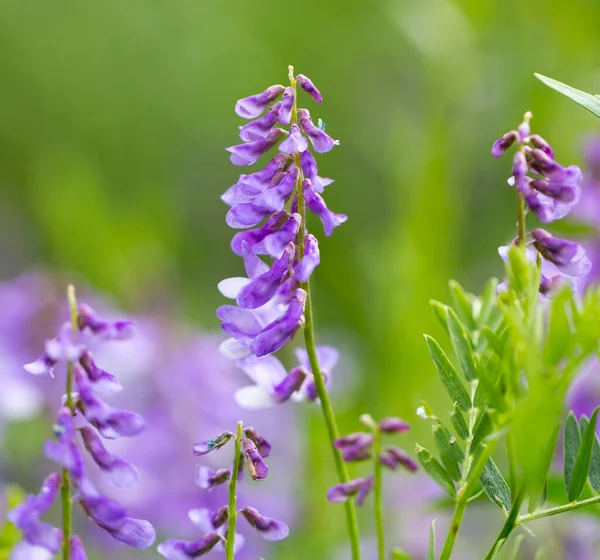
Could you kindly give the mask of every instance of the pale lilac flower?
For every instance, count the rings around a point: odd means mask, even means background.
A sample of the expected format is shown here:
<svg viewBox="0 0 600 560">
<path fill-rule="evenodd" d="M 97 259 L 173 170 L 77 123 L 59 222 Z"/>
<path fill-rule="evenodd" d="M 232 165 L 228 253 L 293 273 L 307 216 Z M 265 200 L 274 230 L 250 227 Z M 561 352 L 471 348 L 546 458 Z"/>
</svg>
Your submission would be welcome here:
<svg viewBox="0 0 600 560">
<path fill-rule="evenodd" d="M 309 179 L 305 179 L 302 186 L 305 199 L 309 209 L 319 217 L 322 223 L 326 235 L 328 236 L 332 235 L 334 229 L 348 220 L 347 216 L 343 214 L 338 214 L 334 213 L 328 209 L 323 198 L 312 187 L 312 185 Z"/>
<path fill-rule="evenodd" d="M 337 485 L 330 488 L 327 493 L 327 499 L 333 503 L 345 502 L 351 498 L 356 497 L 356 501 L 358 505 L 362 505 L 364 501 L 373 488 L 373 476 L 366 476 L 368 477 L 354 479 L 347 483 Z"/>
<path fill-rule="evenodd" d="M 299 109 L 298 114 L 300 125 L 311 141 L 315 152 L 320 153 L 324 153 L 330 151 L 334 146 L 339 145 L 339 141 L 333 139 L 322 129 L 314 125 L 310 116 L 310 112 L 305 109 Z"/>
<path fill-rule="evenodd" d="M 238 100 L 235 107 L 236 113 L 241 117 L 249 119 L 257 117 L 263 113 L 265 109 L 283 93 L 285 89 L 283 85 L 273 85 L 263 92 L 259 94 L 254 95 Z"/>
<path fill-rule="evenodd" d="M 241 166 L 251 165 L 257 161 L 262 155 L 268 151 L 280 140 L 282 136 L 287 135 L 285 130 L 278 128 L 274 128 L 268 133 L 266 137 L 242 144 L 226 148 L 231 153 L 230 160 L 234 165 Z"/>
</svg>

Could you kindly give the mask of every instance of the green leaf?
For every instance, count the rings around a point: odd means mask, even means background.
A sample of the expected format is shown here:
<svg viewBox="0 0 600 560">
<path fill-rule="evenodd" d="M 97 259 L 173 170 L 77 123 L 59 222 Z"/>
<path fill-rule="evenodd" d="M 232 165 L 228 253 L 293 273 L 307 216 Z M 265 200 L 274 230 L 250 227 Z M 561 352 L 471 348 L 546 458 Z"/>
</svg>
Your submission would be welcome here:
<svg viewBox="0 0 600 560">
<path fill-rule="evenodd" d="M 423 469 L 436 483 L 453 497 L 457 496 L 454 482 L 448 473 L 435 457 L 426 449 L 418 445 L 416 447 L 417 457 Z"/>
<path fill-rule="evenodd" d="M 540 463 L 540 470 L 538 474 L 532 477 L 532 481 L 529 490 L 529 502 L 528 507 L 529 513 L 533 513 L 535 510 L 543 505 L 546 499 L 547 489 L 547 476 L 552 462 L 560 431 L 561 423 L 558 423 L 552 432 L 547 442 L 542 451 L 542 455 Z"/>
<path fill-rule="evenodd" d="M 432 426 L 434 440 L 436 445 L 443 465 L 449 474 L 455 481 L 459 481 L 462 475 L 459 465 L 463 462 L 465 457 L 462 449 L 456 439 L 444 425 L 439 421 Z"/>
<path fill-rule="evenodd" d="M 481 294 L 480 301 L 481 306 L 477 317 L 477 321 L 480 326 L 488 325 L 493 315 L 493 312 L 496 308 L 497 292 L 498 280 L 495 278 L 490 278 L 485 284 Z"/>
<path fill-rule="evenodd" d="M 591 462 L 593 445 L 596 435 L 596 427 L 598 414 L 600 407 L 595 409 L 583 434 L 572 471 L 569 485 L 567 489 L 568 496 L 570 501 L 576 501 L 583 491 L 587 480 Z"/>
<path fill-rule="evenodd" d="M 424 334 L 431 357 L 438 372 L 442 384 L 451 398 L 453 402 L 456 402 L 461 410 L 466 411 L 471 407 L 471 402 L 468 394 L 461 382 L 455 369 L 437 342 L 430 336 Z"/>
<path fill-rule="evenodd" d="M 429 539 L 427 557 L 426 555 L 426 560 L 436 560 L 435 555 L 435 518 L 431 523 Z"/>
<path fill-rule="evenodd" d="M 548 327 L 548 331 L 544 351 L 544 359 L 547 364 L 551 366 L 557 365 L 563 357 L 569 356 L 573 349 L 575 341 L 572 331 L 570 318 L 568 312 L 571 308 L 571 301 L 573 297 L 573 293 L 570 287 L 565 287 L 551 300 L 551 304 Z"/>
<path fill-rule="evenodd" d="M 431 299 L 430 301 L 430 305 L 436 317 L 446 332 L 448 333 L 447 315 L 446 314 L 447 306 L 439 301 Z"/>
<path fill-rule="evenodd" d="M 451 280 L 449 283 L 449 287 L 453 303 L 457 314 L 463 323 L 471 330 L 476 329 L 476 323 L 474 317 L 473 307 L 471 298 L 474 296 L 466 293 L 462 287 L 458 282 Z"/>
<path fill-rule="evenodd" d="M 492 423 L 488 413 L 484 410 L 482 410 L 477 417 L 473 429 L 473 436 L 471 444 L 471 452 L 474 453 L 482 442 L 484 438 L 490 434 L 492 430 Z"/>
<path fill-rule="evenodd" d="M 600 117 L 600 99 L 596 96 L 574 88 L 554 79 L 535 73 L 534 75 L 547 86 L 555 90 L 569 98 L 595 115 L 595 116 Z"/>
<path fill-rule="evenodd" d="M 568 495 L 570 495 L 570 486 L 573 472 L 581 441 L 581 436 L 578 424 L 573 412 L 570 412 L 565 422 L 563 448 L 564 446 L 564 475 L 565 487 Z"/>
<path fill-rule="evenodd" d="M 499 335 L 487 326 L 482 326 L 481 332 L 487 341 L 489 346 L 498 357 L 502 358 L 505 350 L 507 339 L 506 333 L 508 332 L 508 329 L 504 328 L 500 335 Z"/>
<path fill-rule="evenodd" d="M 480 481 L 487 495 L 493 503 L 508 513 L 511 507 L 511 493 L 508 485 L 493 460 L 490 457 L 484 468 L 480 477 Z"/>
<path fill-rule="evenodd" d="M 595 492 L 600 492 L 600 443 L 597 436 L 594 439 L 592 449 L 592 455 L 589 472 L 588 474 L 590 483 Z M 584 423 L 580 422 L 580 427 Z"/>
<path fill-rule="evenodd" d="M 447 320 L 447 324 L 450 337 L 454 351 L 457 357 L 461 371 L 468 381 L 473 381 L 476 377 L 476 369 L 472 346 L 466 329 L 459 319 L 455 312 L 450 308 L 446 308 Z"/>
<path fill-rule="evenodd" d="M 400 548 L 396 548 L 392 550 L 391 556 L 391 560 L 412 560 L 412 558 L 407 552 Z"/>
<path fill-rule="evenodd" d="M 451 422 L 458 436 L 464 440 L 466 440 L 469 436 L 469 430 L 463 415 L 455 405 L 450 415 Z"/>
</svg>

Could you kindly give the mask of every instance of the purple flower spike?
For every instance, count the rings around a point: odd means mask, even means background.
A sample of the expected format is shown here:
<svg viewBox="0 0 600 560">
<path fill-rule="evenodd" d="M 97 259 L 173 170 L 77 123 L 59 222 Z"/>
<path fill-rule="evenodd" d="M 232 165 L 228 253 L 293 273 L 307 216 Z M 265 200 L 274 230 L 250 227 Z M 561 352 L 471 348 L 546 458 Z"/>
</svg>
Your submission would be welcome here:
<svg viewBox="0 0 600 560">
<path fill-rule="evenodd" d="M 263 538 L 270 541 L 278 541 L 287 537 L 289 533 L 289 528 L 285 523 L 263 516 L 254 508 L 248 506 L 239 511 L 246 519 L 251 526 L 258 530 Z"/>
<path fill-rule="evenodd" d="M 115 376 L 97 367 L 93 360 L 91 353 L 85 349 L 79 361 L 79 362 L 87 374 L 95 392 L 100 394 L 107 395 L 113 394 L 122 390 L 124 388 Z"/>
<path fill-rule="evenodd" d="M 272 447 L 270 443 L 264 438 L 260 436 L 257 430 L 251 427 L 246 427 L 244 431 L 245 436 L 253 442 L 256 446 L 259 453 L 261 457 L 266 458 L 270 456 L 271 451 Z"/>
<path fill-rule="evenodd" d="M 279 109 L 279 122 L 284 125 L 288 125 L 290 124 L 293 106 L 295 100 L 294 89 L 288 85 L 284 91 L 281 105 Z"/>
<path fill-rule="evenodd" d="M 120 487 L 131 487 L 136 485 L 139 480 L 139 472 L 134 466 L 107 451 L 95 430 L 89 427 L 84 427 L 81 432 L 85 447 L 110 482 L 114 485 Z"/>
<path fill-rule="evenodd" d="M 294 276 L 298 281 L 303 283 L 308 281 L 314 270 L 320 263 L 320 253 L 317 239 L 312 234 L 308 234 L 305 238 L 305 253 L 303 257 L 294 269 Z"/>
<path fill-rule="evenodd" d="M 248 469 L 254 481 L 255 480 L 262 480 L 266 478 L 268 474 L 268 467 L 258 451 L 258 449 L 252 440 L 248 439 L 242 439 L 242 446 L 247 462 Z"/>
<path fill-rule="evenodd" d="M 168 560 L 192 560 L 209 552 L 214 548 L 217 543 L 221 542 L 221 536 L 218 532 L 213 531 L 197 541 L 191 542 L 179 540 L 168 540 L 160 544 L 157 550 L 159 554 Z"/>
<path fill-rule="evenodd" d="M 292 155 L 293 154 L 305 152 L 308 148 L 308 140 L 301 134 L 300 128 L 297 124 L 293 124 L 290 129 L 288 138 L 283 141 L 279 146 L 279 151 L 283 153 Z"/>
<path fill-rule="evenodd" d="M 277 122 L 281 105 L 281 103 L 277 103 L 262 117 L 245 125 L 240 127 L 240 139 L 245 142 L 251 142 L 266 137 Z"/>
<path fill-rule="evenodd" d="M 195 474 L 195 479 L 196 483 L 200 488 L 210 490 L 216 486 L 228 482 L 231 477 L 231 471 L 227 469 L 222 469 L 214 470 L 202 465 L 196 465 Z"/>
<path fill-rule="evenodd" d="M 300 109 L 298 113 L 300 124 L 303 130 L 311 141 L 315 152 L 320 153 L 324 153 L 330 151 L 334 146 L 339 145 L 339 141 L 333 139 L 320 128 L 314 125 L 311 119 L 309 111 L 305 109 Z"/>
<path fill-rule="evenodd" d="M 303 315 L 306 298 L 306 292 L 301 289 L 296 289 L 291 298 L 286 312 L 281 317 L 270 324 L 255 337 L 250 346 L 253 353 L 258 357 L 264 356 L 277 351 L 291 339 L 297 328 Z"/>
<path fill-rule="evenodd" d="M 362 505 L 367 496 L 373 488 L 373 476 L 367 476 L 367 477 L 355 479 L 347 483 L 338 485 L 331 487 L 327 493 L 327 499 L 332 503 L 344 502 L 353 497 L 356 496 L 356 501 L 358 505 Z"/>
<path fill-rule="evenodd" d="M 379 428 L 381 432 L 389 434 L 402 433 L 409 431 L 410 425 L 406 422 L 398 418 L 394 417 L 387 417 L 382 420 L 379 424 Z"/>
<path fill-rule="evenodd" d="M 550 233 L 542 229 L 535 229 L 531 234 L 534 240 L 534 245 L 544 258 L 555 264 L 559 271 L 568 276 L 577 277 L 587 274 L 591 268 L 591 263 L 585 252 L 584 248 L 578 243 L 553 237 Z"/>
<path fill-rule="evenodd" d="M 312 154 L 309 150 L 303 151 L 300 156 L 300 164 L 305 178 L 310 180 L 314 190 L 319 193 L 324 192 L 324 188 L 334 182 L 333 179 L 318 177 L 318 170 L 316 162 Z"/>
<path fill-rule="evenodd" d="M 46 457 L 68 470 L 73 477 L 77 480 L 83 475 L 83 458 L 74 440 L 74 433 L 73 422 L 70 410 L 66 407 L 62 407 L 57 414 L 56 423 L 54 427 L 54 431 L 59 441 L 47 441 L 44 445 L 44 453 Z"/>
<path fill-rule="evenodd" d="M 280 285 L 289 277 L 293 263 L 295 251 L 295 245 L 290 242 L 285 248 L 281 257 L 275 261 L 270 270 L 254 279 L 248 284 L 241 289 L 237 297 L 237 302 L 240 307 L 244 309 L 255 309 L 262 306 L 272 299 Z"/>
<path fill-rule="evenodd" d="M 513 130 L 509 132 L 504 135 L 499 139 L 494 142 L 491 153 L 493 157 L 500 157 L 516 142 L 520 142 L 520 136 L 518 132 Z"/>
<path fill-rule="evenodd" d="M 348 220 L 346 215 L 334 213 L 328 209 L 323 199 L 312 187 L 311 181 L 307 179 L 303 181 L 303 191 L 306 202 L 310 210 L 318 216 L 322 222 L 325 233 L 328 236 L 332 235 L 334 229 Z"/>
<path fill-rule="evenodd" d="M 255 118 L 262 114 L 267 107 L 280 96 L 285 89 L 283 85 L 273 85 L 263 92 L 238 100 L 235 107 L 235 111 L 240 117 L 248 119 Z"/>
<path fill-rule="evenodd" d="M 257 161 L 262 155 L 273 147 L 280 139 L 282 135 L 287 135 L 287 132 L 279 128 L 275 128 L 270 131 L 266 137 L 239 145 L 233 146 L 225 149 L 231 153 L 230 160 L 234 165 L 241 166 L 251 165 Z"/>
<path fill-rule="evenodd" d="M 135 334 L 134 321 L 128 320 L 120 320 L 110 321 L 105 319 L 100 316 L 89 306 L 85 304 L 78 305 L 78 323 L 79 329 L 83 332 L 89 331 L 103 340 L 125 340 L 130 338 Z"/>
<path fill-rule="evenodd" d="M 23 534 L 24 540 L 31 545 L 44 549 L 55 555 L 59 552 L 62 542 L 62 532 L 48 523 L 40 521 L 39 517 L 50 509 L 60 487 L 60 475 L 53 473 L 45 479 L 38 495 L 29 495 L 24 502 L 20 504 L 8 513 L 8 518 Z"/>
<path fill-rule="evenodd" d="M 400 465 L 411 472 L 415 472 L 418 468 L 417 463 L 403 450 L 397 447 L 391 446 L 384 448 L 379 458 L 380 463 L 392 470 L 397 470 Z"/>
<path fill-rule="evenodd" d="M 205 441 L 194 444 L 193 451 L 194 455 L 201 456 L 205 455 L 209 453 L 222 447 L 228 443 L 230 439 L 234 437 L 234 434 L 230 432 L 224 432 L 213 438 L 209 439 Z"/>
<path fill-rule="evenodd" d="M 322 101 L 322 95 L 310 79 L 300 73 L 296 78 L 298 85 L 313 98 L 316 102 L 321 103 Z"/>
<path fill-rule="evenodd" d="M 78 536 L 73 536 L 69 539 L 70 549 L 70 560 L 87 560 L 87 556 L 81 540 Z"/>
</svg>

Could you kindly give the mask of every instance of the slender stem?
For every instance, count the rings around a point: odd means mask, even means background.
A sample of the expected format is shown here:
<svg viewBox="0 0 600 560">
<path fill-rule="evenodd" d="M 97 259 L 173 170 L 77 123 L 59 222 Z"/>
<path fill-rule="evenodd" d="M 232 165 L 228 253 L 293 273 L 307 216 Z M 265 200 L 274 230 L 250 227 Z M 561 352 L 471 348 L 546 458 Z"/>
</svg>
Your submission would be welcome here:
<svg viewBox="0 0 600 560">
<path fill-rule="evenodd" d="M 340 482 L 344 484 L 350 481 L 349 473 L 340 453 L 335 447 L 334 443 L 340 436 L 333 408 L 326 386 L 325 380 L 318 361 L 316 348 L 314 323 L 310 283 L 306 282 L 300 285 L 306 291 L 304 334 L 305 345 L 314 380 L 317 395 L 319 399 L 325 422 L 334 458 L 336 468 Z M 306 206 L 302 188 L 302 184 L 304 179 L 298 154 L 294 154 L 294 159 L 299 175 L 296 187 L 298 204 L 298 213 L 301 217 L 301 224 L 298 234 L 298 246 L 299 258 L 303 258 L 305 251 L 306 225 Z M 351 499 L 345 502 L 346 519 L 350 542 L 352 560 L 360 560 L 360 543 L 355 505 Z M 293 67 L 289 66 L 290 83 L 294 91 L 294 100 L 291 123 L 297 124 L 296 81 L 293 75 Z"/>
<path fill-rule="evenodd" d="M 514 434 L 510 430 L 506 435 L 506 442 L 508 459 L 509 467 L 509 483 L 512 497 L 518 495 L 518 477 L 516 455 L 515 443 Z"/>
<path fill-rule="evenodd" d="M 493 560 L 500 551 L 506 542 L 512 532 L 519 523 L 519 513 L 524 497 L 524 486 L 515 497 L 511 506 L 511 510 L 500 533 L 491 548 L 485 560 Z"/>
<path fill-rule="evenodd" d="M 72 532 L 72 513 L 71 490 L 71 481 L 68 469 L 62 469 L 61 499 L 62 509 L 63 547 L 63 560 L 70 560 L 70 539 Z M 77 305 L 74 286 L 69 285 L 67 289 L 67 296 L 69 307 L 72 330 L 73 340 L 76 340 L 78 329 L 78 320 Z M 72 396 L 73 378 L 73 362 L 68 362 L 67 368 L 66 391 L 66 405 L 70 410 L 74 415 L 74 404 Z"/>
<path fill-rule="evenodd" d="M 235 441 L 234 460 L 233 470 L 229 484 L 229 491 L 228 510 L 229 514 L 228 521 L 228 526 L 226 540 L 226 560 L 234 560 L 235 533 L 237 517 L 237 501 L 236 488 L 241 460 L 241 446 L 243 422 L 239 421 L 237 425 L 237 432 Z"/>
<path fill-rule="evenodd" d="M 467 499 L 459 499 L 456 504 L 448 533 L 440 558 L 440 560 L 448 560 L 451 556 L 454 545 L 459 532 L 466 509 L 468 501 Z"/>
<path fill-rule="evenodd" d="M 518 520 L 518 524 L 524 524 L 536 520 L 574 510 L 600 503 L 600 495 L 592 497 L 578 502 L 574 502 L 567 504 L 521 516 Z"/>
<path fill-rule="evenodd" d="M 384 532 L 382 494 L 383 494 L 383 469 L 379 458 L 381 454 L 381 431 L 377 424 L 373 427 L 374 443 L 373 441 L 374 481 L 374 513 L 377 536 L 378 556 L 379 560 L 386 560 L 385 536 Z"/>
<path fill-rule="evenodd" d="M 517 189 L 517 225 L 518 241 L 519 245 L 523 246 L 525 242 L 526 235 L 525 231 L 526 227 L 525 208 L 525 202 L 523 197 L 521 193 Z"/>
</svg>

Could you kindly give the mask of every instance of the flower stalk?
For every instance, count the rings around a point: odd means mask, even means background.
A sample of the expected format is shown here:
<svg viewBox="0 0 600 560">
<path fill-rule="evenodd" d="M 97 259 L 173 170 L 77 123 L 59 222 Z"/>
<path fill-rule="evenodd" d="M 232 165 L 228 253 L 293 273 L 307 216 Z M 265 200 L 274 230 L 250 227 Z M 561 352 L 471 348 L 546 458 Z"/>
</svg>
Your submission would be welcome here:
<svg viewBox="0 0 600 560">
<path fill-rule="evenodd" d="M 237 429 L 235 441 L 233 471 L 229 483 L 228 503 L 229 511 L 228 526 L 226 538 L 226 560 L 234 560 L 235 542 L 235 535 L 237 516 L 237 499 L 236 490 L 237 482 L 240 470 L 240 465 L 242 457 L 241 453 L 241 449 L 243 422 L 239 421 L 237 425 Z"/>
<path fill-rule="evenodd" d="M 385 536 L 383 518 L 383 466 L 380 460 L 380 456 L 382 451 L 381 436 L 381 430 L 378 424 L 375 423 L 372 429 L 373 437 L 374 435 L 373 446 L 374 490 L 374 514 L 377 538 L 378 560 L 386 560 Z"/>
</svg>

